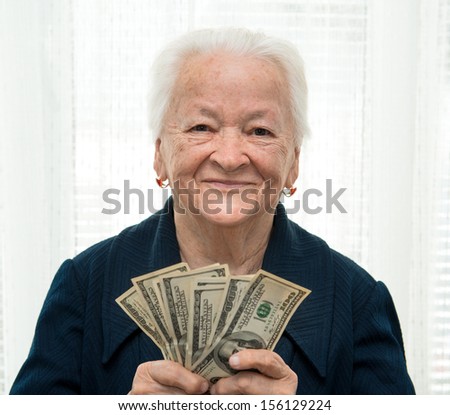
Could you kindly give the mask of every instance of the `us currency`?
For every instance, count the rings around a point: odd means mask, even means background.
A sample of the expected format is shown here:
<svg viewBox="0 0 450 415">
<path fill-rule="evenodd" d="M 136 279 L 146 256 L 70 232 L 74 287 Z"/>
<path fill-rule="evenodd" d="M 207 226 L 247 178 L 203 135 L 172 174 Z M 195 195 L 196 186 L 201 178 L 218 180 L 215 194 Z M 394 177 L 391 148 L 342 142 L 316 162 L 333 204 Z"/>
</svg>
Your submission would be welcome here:
<svg viewBox="0 0 450 415">
<path fill-rule="evenodd" d="M 174 357 L 170 351 L 169 344 L 165 342 L 160 333 L 153 323 L 151 316 L 142 304 L 138 293 L 135 287 L 132 287 L 115 300 L 118 304 L 125 312 L 152 340 L 160 349 L 165 359 L 174 360 Z"/>
<path fill-rule="evenodd" d="M 254 275 L 242 275 L 240 276 L 231 276 L 220 301 L 218 308 L 221 312 L 217 317 L 214 322 L 211 335 L 207 345 L 209 348 L 220 336 L 230 318 L 237 310 L 251 280 L 253 279 Z"/>
<path fill-rule="evenodd" d="M 260 270 L 251 281 L 236 311 L 229 318 L 221 335 L 210 348 L 205 356 L 194 366 L 193 371 L 214 383 L 221 378 L 237 373 L 229 366 L 228 360 L 231 355 L 243 349 L 264 349 L 273 350 L 292 315 L 303 300 L 308 296 L 311 291 L 307 289 L 262 270 Z"/>
<path fill-rule="evenodd" d="M 195 362 L 200 356 L 209 341 L 215 319 L 218 313 L 223 294 L 229 282 L 228 278 L 197 278 L 191 282 L 190 303 L 190 307 L 188 315 L 188 323 L 186 352 L 185 367 L 190 369 Z"/>
<path fill-rule="evenodd" d="M 189 307 L 190 287 L 191 281 L 198 277 L 206 278 L 207 277 L 217 277 L 226 278 L 229 274 L 228 265 L 222 265 L 209 268 L 199 269 L 178 275 L 167 275 L 161 277 L 161 285 L 163 302 L 165 303 L 166 311 L 168 315 L 167 319 L 167 323 L 171 332 L 174 336 L 173 341 L 179 352 L 181 359 L 180 363 L 185 365 L 186 359 L 186 348 L 189 317 Z"/>
<path fill-rule="evenodd" d="M 166 321 L 166 316 L 164 304 L 161 303 L 161 297 L 157 285 L 158 283 L 164 275 L 178 275 L 189 271 L 189 268 L 187 264 L 182 262 L 138 277 L 132 278 L 132 282 L 136 289 L 147 306 L 154 324 L 157 328 L 168 347 L 174 360 L 181 361 L 181 357 L 177 348 L 174 343 L 174 335 Z"/>
<path fill-rule="evenodd" d="M 152 285 L 155 294 L 157 298 L 163 309 L 163 314 L 168 315 L 167 306 L 164 302 L 162 295 L 161 278 L 162 274 L 157 277 L 152 279 L 148 282 Z M 203 267 L 195 269 L 195 272 L 204 271 L 218 267 L 221 264 L 215 263 L 208 266 Z M 178 271 L 182 272 L 186 272 L 190 271 L 189 266 L 184 261 L 180 263 L 175 265 L 176 266 L 184 267 Z M 172 267 L 167 267 L 167 272 L 164 273 L 164 275 L 171 273 L 170 268 Z M 173 272 L 178 275 L 177 269 Z M 186 269 L 184 269 L 185 265 Z"/>
</svg>

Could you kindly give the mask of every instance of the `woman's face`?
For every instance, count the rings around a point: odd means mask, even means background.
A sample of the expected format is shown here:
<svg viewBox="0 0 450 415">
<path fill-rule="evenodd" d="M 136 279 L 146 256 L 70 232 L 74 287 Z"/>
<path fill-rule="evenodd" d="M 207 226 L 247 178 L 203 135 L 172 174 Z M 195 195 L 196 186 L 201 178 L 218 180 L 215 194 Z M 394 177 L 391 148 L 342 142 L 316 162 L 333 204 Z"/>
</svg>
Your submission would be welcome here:
<svg viewBox="0 0 450 415">
<path fill-rule="evenodd" d="M 276 206 L 283 188 L 292 186 L 297 178 L 299 151 L 295 144 L 293 124 L 290 108 L 288 88 L 283 74 L 275 64 L 261 59 L 237 57 L 229 54 L 220 53 L 212 55 L 197 55 L 187 59 L 177 80 L 170 107 L 164 120 L 164 127 L 161 137 L 157 139 L 154 166 L 160 178 L 169 179 L 174 195 L 176 213 L 195 214 L 205 220 L 225 226 L 234 226 L 268 212 Z"/>
</svg>

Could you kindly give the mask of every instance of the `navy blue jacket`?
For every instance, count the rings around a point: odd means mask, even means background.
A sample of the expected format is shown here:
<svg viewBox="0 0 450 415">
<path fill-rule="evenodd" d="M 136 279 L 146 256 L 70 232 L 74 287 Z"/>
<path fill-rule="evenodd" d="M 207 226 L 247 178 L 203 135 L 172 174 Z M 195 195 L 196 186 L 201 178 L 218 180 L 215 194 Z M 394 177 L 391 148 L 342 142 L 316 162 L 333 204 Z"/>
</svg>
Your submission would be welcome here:
<svg viewBox="0 0 450 415">
<path fill-rule="evenodd" d="M 29 356 L 20 371 L 11 390 L 11 394 L 125 394 L 129 392 L 136 369 L 140 363 L 163 358 L 158 348 L 115 303 L 115 299 L 131 286 L 131 278 L 180 262 L 179 246 L 176 238 L 172 204 L 170 199 L 164 209 L 137 225 L 126 229 L 117 236 L 96 244 L 71 260 L 66 260 L 57 272 L 41 311 Z M 355 263 L 329 248 L 324 241 L 310 234 L 288 219 L 284 207 L 280 204 L 277 209 L 270 241 L 264 257 L 263 269 L 308 288 L 312 290 L 312 294 L 302 303 L 290 321 L 275 350 L 298 375 L 298 394 L 414 394 L 414 388 L 407 372 L 400 326 L 391 296 L 383 283 L 377 282 Z"/>
</svg>

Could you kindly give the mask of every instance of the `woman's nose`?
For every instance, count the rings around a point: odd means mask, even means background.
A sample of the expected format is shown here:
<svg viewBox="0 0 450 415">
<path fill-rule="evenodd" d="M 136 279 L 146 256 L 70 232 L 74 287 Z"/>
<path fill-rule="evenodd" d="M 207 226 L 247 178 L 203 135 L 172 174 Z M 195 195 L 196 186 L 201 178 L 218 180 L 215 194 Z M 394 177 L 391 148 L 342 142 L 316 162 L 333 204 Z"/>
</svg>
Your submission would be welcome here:
<svg viewBox="0 0 450 415">
<path fill-rule="evenodd" d="M 235 129 L 227 129 L 215 139 L 215 147 L 210 157 L 211 161 L 221 167 L 224 171 L 231 172 L 235 171 L 249 164 L 250 160 L 247 153 L 247 144 L 242 132 Z"/>
</svg>

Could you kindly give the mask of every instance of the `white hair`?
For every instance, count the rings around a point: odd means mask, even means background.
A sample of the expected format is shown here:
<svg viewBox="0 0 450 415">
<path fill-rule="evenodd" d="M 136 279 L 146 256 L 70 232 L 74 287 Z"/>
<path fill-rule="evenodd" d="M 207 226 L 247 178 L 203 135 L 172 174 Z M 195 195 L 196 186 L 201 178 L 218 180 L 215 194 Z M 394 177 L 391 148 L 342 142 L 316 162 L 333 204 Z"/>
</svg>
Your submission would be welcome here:
<svg viewBox="0 0 450 415">
<path fill-rule="evenodd" d="M 309 127 L 307 117 L 307 88 L 302 59 L 296 47 L 289 42 L 242 28 L 221 28 L 219 29 L 203 29 L 190 32 L 178 38 L 167 45 L 157 57 L 152 65 L 149 96 L 149 121 L 151 130 L 155 137 L 160 137 L 163 130 L 163 123 L 173 95 L 175 84 L 186 58 L 196 55 L 213 54 L 219 52 L 225 52 L 240 56 L 262 58 L 275 64 L 283 71 L 288 83 L 290 98 L 290 108 L 294 122 L 294 128 L 296 143 L 300 146 L 304 137 L 309 135 Z"/>
</svg>

